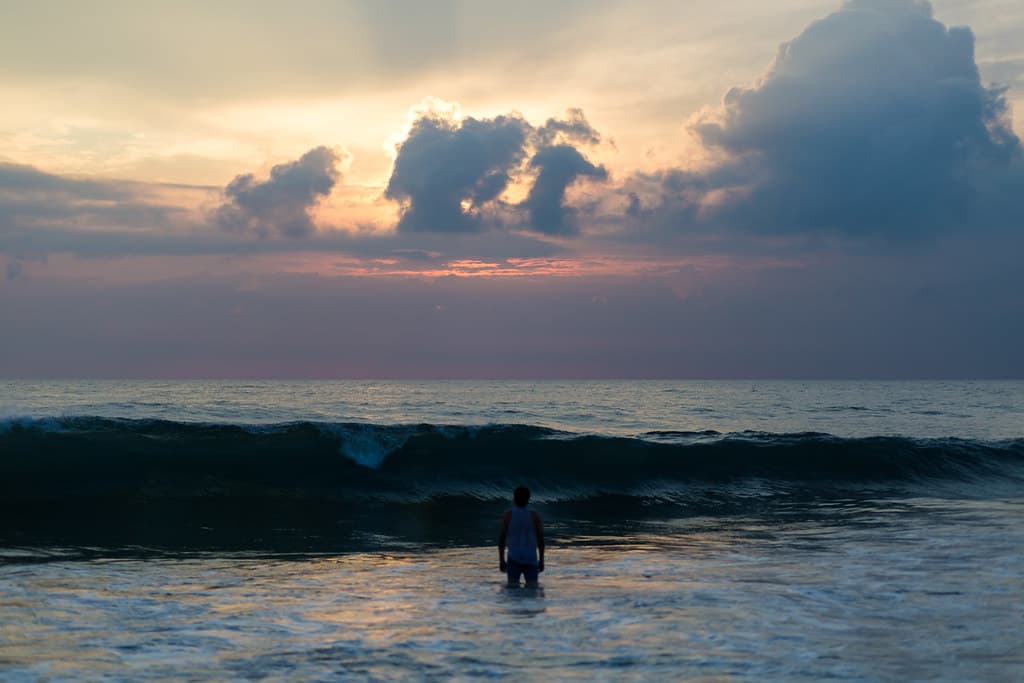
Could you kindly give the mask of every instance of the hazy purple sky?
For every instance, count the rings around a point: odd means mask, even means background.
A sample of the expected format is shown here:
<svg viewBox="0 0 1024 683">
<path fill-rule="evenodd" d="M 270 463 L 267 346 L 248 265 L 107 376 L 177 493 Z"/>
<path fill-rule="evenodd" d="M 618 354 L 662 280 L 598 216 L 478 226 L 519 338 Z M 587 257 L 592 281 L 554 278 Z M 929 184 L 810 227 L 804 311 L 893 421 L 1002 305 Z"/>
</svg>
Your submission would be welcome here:
<svg viewBox="0 0 1024 683">
<path fill-rule="evenodd" d="M 131 3 L 13 3 L 0 26 L 0 269 L 0 377 L 483 377 L 822 377 L 1024 377 L 1024 234 L 1024 163 L 1014 106 L 1024 98 L 1024 7 L 1017 2 L 891 0 L 736 2 L 405 3 L 398 2 L 180 3 L 159 10 Z"/>
</svg>

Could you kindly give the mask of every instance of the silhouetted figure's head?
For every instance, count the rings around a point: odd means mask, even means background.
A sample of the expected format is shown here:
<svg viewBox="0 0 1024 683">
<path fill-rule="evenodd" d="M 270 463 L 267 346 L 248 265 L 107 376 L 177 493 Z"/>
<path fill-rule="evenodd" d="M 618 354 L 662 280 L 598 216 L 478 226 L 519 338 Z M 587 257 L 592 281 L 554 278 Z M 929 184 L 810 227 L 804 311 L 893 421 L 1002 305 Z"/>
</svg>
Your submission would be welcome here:
<svg viewBox="0 0 1024 683">
<path fill-rule="evenodd" d="M 531 493 L 529 489 L 523 485 L 515 489 L 513 493 L 513 498 L 514 502 L 517 507 L 525 507 L 529 501 Z"/>
</svg>

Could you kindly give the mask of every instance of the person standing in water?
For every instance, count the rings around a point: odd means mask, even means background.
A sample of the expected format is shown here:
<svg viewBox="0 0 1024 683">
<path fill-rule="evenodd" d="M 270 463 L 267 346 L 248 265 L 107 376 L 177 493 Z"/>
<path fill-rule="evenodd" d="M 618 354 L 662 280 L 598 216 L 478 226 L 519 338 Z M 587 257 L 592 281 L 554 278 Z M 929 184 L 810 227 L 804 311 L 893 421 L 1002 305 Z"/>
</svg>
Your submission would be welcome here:
<svg viewBox="0 0 1024 683">
<path fill-rule="evenodd" d="M 539 514 L 527 507 L 531 495 L 528 487 L 522 486 L 514 489 L 513 496 L 515 507 L 505 512 L 502 518 L 498 542 L 500 571 L 507 572 L 508 586 L 518 586 L 520 577 L 524 575 L 527 587 L 536 587 L 538 583 L 538 574 L 544 571 L 544 557 L 545 547 L 542 521 Z M 507 562 L 505 550 L 507 545 L 508 551 Z"/>
</svg>

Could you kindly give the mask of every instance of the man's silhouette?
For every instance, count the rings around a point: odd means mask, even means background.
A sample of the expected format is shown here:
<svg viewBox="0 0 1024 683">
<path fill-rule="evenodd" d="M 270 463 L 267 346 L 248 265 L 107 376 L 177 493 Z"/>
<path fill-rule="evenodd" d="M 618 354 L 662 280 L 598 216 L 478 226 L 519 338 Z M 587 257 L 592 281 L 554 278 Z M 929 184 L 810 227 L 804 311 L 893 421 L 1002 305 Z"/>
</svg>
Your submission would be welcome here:
<svg viewBox="0 0 1024 683">
<path fill-rule="evenodd" d="M 538 513 L 527 508 L 530 497 L 529 489 L 521 486 L 515 489 L 513 496 L 515 507 L 505 512 L 502 518 L 498 543 L 500 571 L 507 572 L 509 586 L 518 586 L 520 576 L 525 576 L 526 586 L 531 588 L 537 586 L 539 572 L 544 572 L 544 554 L 545 548 L 542 522 Z M 506 545 L 508 549 L 507 562 L 505 553 Z"/>
</svg>

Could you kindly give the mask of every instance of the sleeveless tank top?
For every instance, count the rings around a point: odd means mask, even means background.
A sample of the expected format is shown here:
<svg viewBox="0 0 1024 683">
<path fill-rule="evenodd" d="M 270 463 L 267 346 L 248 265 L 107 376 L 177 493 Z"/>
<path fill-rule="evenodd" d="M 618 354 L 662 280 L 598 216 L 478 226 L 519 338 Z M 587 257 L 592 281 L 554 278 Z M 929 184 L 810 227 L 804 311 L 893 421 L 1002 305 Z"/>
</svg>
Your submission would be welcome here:
<svg viewBox="0 0 1024 683">
<path fill-rule="evenodd" d="M 536 530 L 531 512 L 527 507 L 514 507 L 511 512 L 511 518 L 509 524 L 507 536 L 508 560 L 524 564 L 538 565 Z"/>
</svg>

